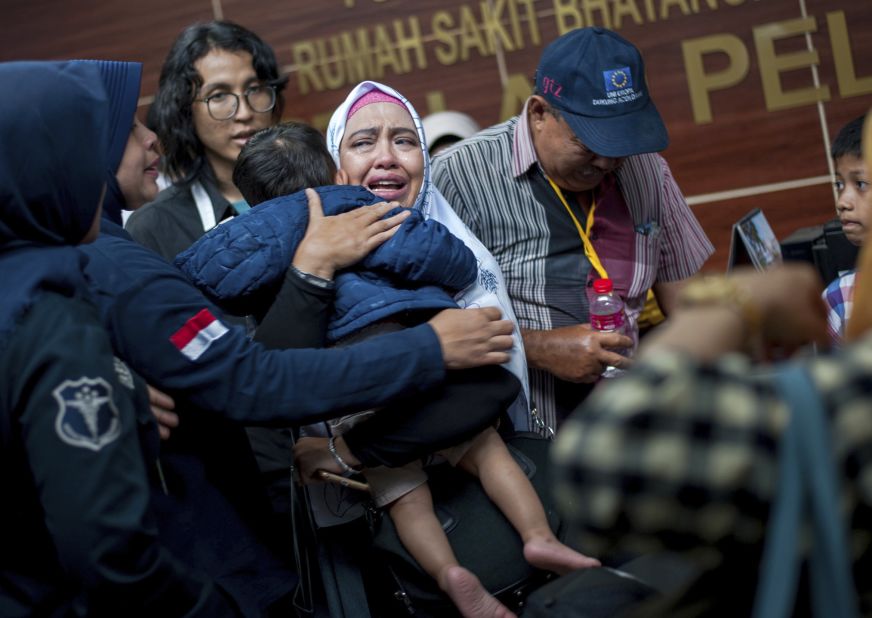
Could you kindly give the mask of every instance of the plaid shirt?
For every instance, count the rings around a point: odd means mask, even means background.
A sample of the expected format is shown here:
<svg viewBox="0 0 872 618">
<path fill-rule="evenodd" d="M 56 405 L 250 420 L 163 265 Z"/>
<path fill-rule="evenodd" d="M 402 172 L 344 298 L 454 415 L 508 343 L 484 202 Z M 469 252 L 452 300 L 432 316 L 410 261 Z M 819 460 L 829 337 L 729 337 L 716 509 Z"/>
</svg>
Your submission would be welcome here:
<svg viewBox="0 0 872 618">
<path fill-rule="evenodd" d="M 714 365 L 701 366 L 676 353 L 663 353 L 639 363 L 626 376 L 596 390 L 559 433 L 555 447 L 557 503 L 579 546 L 594 555 L 605 556 L 617 550 L 649 552 L 665 549 L 690 552 L 698 558 L 725 565 L 739 561 L 744 572 L 755 576 L 770 505 L 777 481 L 778 442 L 789 415 L 768 375 L 756 373 L 743 357 L 731 356 Z M 805 360 L 831 420 L 833 450 L 843 483 L 841 504 L 850 524 L 856 583 L 862 595 L 864 615 L 872 611 L 872 480 L 872 336 L 835 354 Z"/>
<path fill-rule="evenodd" d="M 595 277 L 574 224 L 541 171 L 529 129 L 525 107 L 520 116 L 485 130 L 433 159 L 433 180 L 453 209 L 498 260 L 521 328 L 545 330 L 589 322 L 588 303 Z M 644 303 L 647 291 L 654 283 L 680 280 L 695 274 L 714 249 L 679 191 L 665 160 L 655 153 L 626 158 L 616 173 L 607 175 L 594 192 L 597 204 L 590 239 L 616 288 L 625 301 L 632 329 Z M 554 427 L 586 396 L 590 386 L 564 382 L 544 371 L 530 369 L 531 397 L 549 426 Z M 582 222 L 585 214 L 575 212 Z"/>
<path fill-rule="evenodd" d="M 825 290 L 822 296 L 828 307 L 828 329 L 833 343 L 841 343 L 844 337 L 845 325 L 851 314 L 856 271 L 851 270 L 832 281 Z"/>
</svg>

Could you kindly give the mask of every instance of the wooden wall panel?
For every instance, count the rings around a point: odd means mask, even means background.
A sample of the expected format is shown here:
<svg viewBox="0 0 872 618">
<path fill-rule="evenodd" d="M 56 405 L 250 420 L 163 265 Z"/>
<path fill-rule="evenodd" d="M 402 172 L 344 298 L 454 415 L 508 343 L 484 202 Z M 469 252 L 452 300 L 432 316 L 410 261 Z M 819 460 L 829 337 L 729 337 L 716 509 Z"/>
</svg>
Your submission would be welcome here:
<svg viewBox="0 0 872 618">
<path fill-rule="evenodd" d="M 726 261 L 730 224 L 753 206 L 762 207 L 781 237 L 802 225 L 828 220 L 833 210 L 832 192 L 823 178 L 829 174 L 826 142 L 844 123 L 872 107 L 872 2 L 868 0 L 585 0 L 165 0 L 75 0 L 1 0 L 0 59 L 98 57 L 144 61 L 143 104 L 155 91 L 160 66 L 171 42 L 186 24 L 219 16 L 236 21 L 257 32 L 275 48 L 281 66 L 290 76 L 285 114 L 324 127 L 331 112 L 358 79 L 348 67 L 369 60 L 373 67 L 381 59 L 388 68 L 366 76 L 399 88 L 424 113 L 446 107 L 471 113 L 484 127 L 516 112 L 528 91 L 542 47 L 566 28 L 590 24 L 612 27 L 637 44 L 645 55 L 651 91 L 672 135 L 665 157 L 718 250 L 710 265 L 717 270 Z M 712 122 L 703 122 L 692 102 L 692 91 L 703 92 L 705 79 L 733 64 L 722 50 L 702 54 L 703 76 L 690 77 L 683 49 L 707 40 L 718 50 L 724 40 L 738 55 L 747 55 L 747 68 L 727 87 L 709 90 L 704 98 L 710 103 Z M 790 98 L 815 87 L 804 30 L 808 30 L 816 60 L 817 80 L 829 95 L 780 109 L 776 98 L 766 96 L 764 82 Z M 355 53 L 348 59 L 335 56 L 344 37 L 359 46 L 358 36 L 365 38 L 375 54 Z M 439 62 L 452 45 L 469 52 L 450 61 Z M 486 28 L 488 10 L 497 12 L 490 29 L 502 45 L 494 46 Z M 800 58 L 797 69 L 780 70 L 775 66 L 791 57 Z M 771 46 L 776 56 L 766 58 L 765 33 L 777 35 Z M 320 87 L 313 87 L 312 74 L 320 76 Z M 787 189 L 772 191 L 774 183 L 784 183 Z"/>
<path fill-rule="evenodd" d="M 209 20 L 213 17 L 212 3 L 208 0 L 150 0 L 146 2 L 123 0 L 108 2 L 104 0 L 77 0 L 70 2 L 55 0 L 3 0 L 0 4 L 0 42 L 0 61 L 23 59 L 41 60 L 48 59 L 93 58 L 144 62 L 142 91 L 144 95 L 153 94 L 157 87 L 161 63 L 172 43 L 183 28 L 193 22 Z"/>
<path fill-rule="evenodd" d="M 782 240 L 798 229 L 818 225 L 833 218 L 835 214 L 832 201 L 832 192 L 829 185 L 818 185 L 809 187 L 774 192 L 764 196 L 751 196 L 693 206 L 693 211 L 709 235 L 711 240 L 716 247 L 716 251 L 703 267 L 706 272 L 723 272 L 726 268 L 729 256 L 730 240 L 733 223 L 755 208 L 761 208 L 770 222 L 777 237 Z"/>
</svg>

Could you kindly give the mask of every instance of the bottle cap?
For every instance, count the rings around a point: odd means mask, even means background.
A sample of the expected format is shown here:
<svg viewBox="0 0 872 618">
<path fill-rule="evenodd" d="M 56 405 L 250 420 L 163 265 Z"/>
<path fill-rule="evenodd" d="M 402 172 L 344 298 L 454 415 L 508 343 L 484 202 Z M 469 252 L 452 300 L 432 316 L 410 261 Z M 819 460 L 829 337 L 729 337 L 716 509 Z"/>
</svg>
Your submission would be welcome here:
<svg viewBox="0 0 872 618">
<path fill-rule="evenodd" d="M 613 285 L 611 280 L 607 278 L 600 278 L 594 280 L 593 284 L 593 288 L 596 293 L 601 294 L 611 292 L 613 289 Z"/>
</svg>

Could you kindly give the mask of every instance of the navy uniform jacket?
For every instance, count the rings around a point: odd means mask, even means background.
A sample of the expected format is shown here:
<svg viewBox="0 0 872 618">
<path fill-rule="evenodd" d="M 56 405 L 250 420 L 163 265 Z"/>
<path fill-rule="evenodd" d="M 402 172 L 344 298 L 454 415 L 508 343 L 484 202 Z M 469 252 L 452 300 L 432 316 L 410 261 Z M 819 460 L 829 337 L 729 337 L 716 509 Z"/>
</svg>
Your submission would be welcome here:
<svg viewBox="0 0 872 618">
<path fill-rule="evenodd" d="M 90 257 L 86 271 L 90 278 L 101 317 L 110 332 L 115 351 L 149 383 L 171 394 L 179 403 L 249 424 L 285 426 L 308 423 L 383 404 L 399 395 L 421 392 L 445 379 L 445 369 L 437 336 L 428 324 L 341 349 L 297 350 L 269 350 L 250 341 L 242 328 L 222 324 L 220 312 L 180 272 L 156 254 L 130 240 L 119 226 L 105 220 L 98 241 L 80 248 Z"/>
<path fill-rule="evenodd" d="M 430 327 L 418 328 L 410 338 L 361 347 L 355 351 L 269 350 L 249 340 L 242 328 L 221 322 L 221 314 L 171 264 L 133 241 L 116 223 L 103 219 L 100 239 L 79 249 L 88 256 L 87 273 L 101 317 L 117 354 L 148 382 L 174 396 L 183 419 L 169 442 L 161 447 L 166 493 L 156 483 L 151 487 L 161 541 L 183 562 L 202 571 L 234 596 L 244 614 L 254 616 L 290 594 L 297 579 L 289 569 L 288 548 L 281 545 L 288 537 L 275 528 L 246 436 L 238 424 L 292 425 L 376 404 L 400 393 L 415 392 L 442 380 L 445 372 L 438 340 Z"/>
<path fill-rule="evenodd" d="M 132 373 L 113 356 L 111 345 L 93 307 L 84 301 L 45 291 L 22 318 L 0 353 L 0 431 L 5 500 L 0 515 L 3 545 L 0 555 L 0 615 L 5 617 L 44 615 L 132 616 L 241 616 L 238 606 L 221 586 L 175 559 L 159 541 L 156 520 L 150 507 L 148 479 L 157 473 L 155 453 L 159 438 L 142 388 L 137 391 Z"/>
<path fill-rule="evenodd" d="M 107 165 L 109 111 L 99 71 L 93 66 L 59 62 L 0 62 L 0 90 L 16 90 L 16 97 L 0 98 L 0 386 L 0 462 L 4 493 L 0 516 L 0 616 L 239 616 L 239 609 L 221 585 L 183 564 L 160 542 L 149 489 L 149 478 L 156 474 L 155 450 L 158 439 L 145 394 L 130 370 L 113 356 L 111 343 L 93 305 L 87 302 L 88 288 L 83 272 L 84 256 L 73 245 L 88 237 L 101 202 Z"/>
</svg>

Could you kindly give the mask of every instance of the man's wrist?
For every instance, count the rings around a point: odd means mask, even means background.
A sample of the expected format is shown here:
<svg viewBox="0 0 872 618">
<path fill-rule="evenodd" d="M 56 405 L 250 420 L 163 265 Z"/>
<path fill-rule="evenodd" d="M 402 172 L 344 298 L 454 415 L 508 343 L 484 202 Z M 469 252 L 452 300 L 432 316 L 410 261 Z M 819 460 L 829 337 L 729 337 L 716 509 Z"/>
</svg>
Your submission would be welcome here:
<svg viewBox="0 0 872 618">
<path fill-rule="evenodd" d="M 524 347 L 527 363 L 529 368 L 541 370 L 547 370 L 542 354 L 547 346 L 544 339 L 547 335 L 547 331 L 543 331 L 528 329 L 519 329 Z"/>
</svg>

